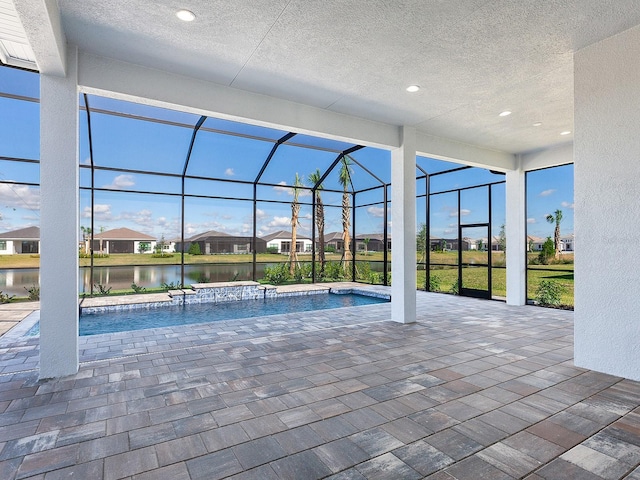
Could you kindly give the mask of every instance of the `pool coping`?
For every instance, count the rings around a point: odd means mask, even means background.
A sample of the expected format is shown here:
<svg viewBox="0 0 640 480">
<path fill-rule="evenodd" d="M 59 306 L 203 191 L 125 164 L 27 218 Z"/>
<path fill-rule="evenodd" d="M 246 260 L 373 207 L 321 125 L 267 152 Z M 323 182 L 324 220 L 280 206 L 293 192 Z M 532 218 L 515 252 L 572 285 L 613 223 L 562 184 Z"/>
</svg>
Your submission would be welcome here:
<svg viewBox="0 0 640 480">
<path fill-rule="evenodd" d="M 263 288 L 275 290 L 276 296 L 271 298 L 284 298 L 288 297 L 330 293 L 337 294 L 356 294 L 378 298 L 391 299 L 390 286 L 363 284 L 352 282 L 332 282 L 322 284 L 302 285 L 298 284 L 278 286 L 258 284 Z M 138 295 L 123 295 L 108 297 L 98 297 L 81 299 L 84 301 L 91 300 L 93 304 L 104 309 L 99 313 L 113 311 L 122 311 L 122 306 L 134 306 L 138 308 L 161 308 L 175 305 L 167 294 L 142 294 Z M 31 336 L 25 336 L 40 319 L 40 310 L 36 309 L 0 337 L 2 341 L 11 343 L 22 340 L 39 338 L 39 334 Z M 153 301 L 149 302 L 141 301 L 148 297 L 153 295 Z M 165 300 L 160 300 L 157 296 L 161 296 Z M 228 282 L 222 282 L 227 286 Z"/>
<path fill-rule="evenodd" d="M 389 287 L 354 283 L 356 282 L 340 282 L 306 285 L 302 284 L 277 286 L 248 281 L 240 282 L 225 282 L 193 284 L 190 288 L 174 289 L 165 293 L 153 294 L 128 295 L 116 297 L 96 297 L 82 300 L 79 305 L 80 315 L 93 314 L 140 309 L 162 308 L 168 306 L 176 306 L 195 303 L 218 303 L 230 301 L 240 301 L 252 299 L 275 298 L 333 293 L 338 294 L 345 294 L 352 293 L 379 298 L 390 299 Z"/>
</svg>

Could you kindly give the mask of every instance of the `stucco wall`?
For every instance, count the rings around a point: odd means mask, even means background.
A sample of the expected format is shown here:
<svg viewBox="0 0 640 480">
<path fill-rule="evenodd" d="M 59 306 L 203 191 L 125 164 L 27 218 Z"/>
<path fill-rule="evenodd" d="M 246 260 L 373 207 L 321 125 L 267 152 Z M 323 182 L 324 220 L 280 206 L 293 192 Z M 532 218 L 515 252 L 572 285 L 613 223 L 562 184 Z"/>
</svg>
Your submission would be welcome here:
<svg viewBox="0 0 640 480">
<path fill-rule="evenodd" d="M 640 237 L 640 74 L 640 28 L 636 27 L 575 53 L 575 167 L 575 233 L 581 244 L 581 250 L 575 261 L 575 365 L 630 378 L 640 381 L 640 256 L 634 247 Z"/>
</svg>

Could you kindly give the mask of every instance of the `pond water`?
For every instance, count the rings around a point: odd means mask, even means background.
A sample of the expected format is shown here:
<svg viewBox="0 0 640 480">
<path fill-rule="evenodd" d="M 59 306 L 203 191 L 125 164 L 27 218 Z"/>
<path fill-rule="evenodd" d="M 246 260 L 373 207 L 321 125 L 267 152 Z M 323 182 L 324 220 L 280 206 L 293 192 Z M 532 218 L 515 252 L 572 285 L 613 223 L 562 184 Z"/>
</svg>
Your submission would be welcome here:
<svg viewBox="0 0 640 480">
<path fill-rule="evenodd" d="M 148 266 L 122 266 L 94 267 L 94 285 L 101 284 L 112 288 L 112 290 L 130 289 L 133 282 L 142 287 L 158 287 L 165 283 L 180 283 L 181 265 L 150 265 Z M 202 281 L 219 282 L 235 280 L 251 280 L 252 274 L 252 264 L 220 264 L 216 265 L 185 265 L 185 284 L 198 283 Z M 5 293 L 18 296 L 27 296 L 26 290 L 34 285 L 39 285 L 39 268 L 27 268 L 23 269 L 0 269 L 0 290 Z M 89 267 L 81 267 L 79 273 L 78 292 L 90 292 L 91 278 Z M 258 264 L 256 268 L 258 278 L 263 277 L 266 264 Z"/>
<path fill-rule="evenodd" d="M 159 287 L 164 283 L 180 283 L 181 270 L 180 265 L 149 265 L 145 266 L 122 266 L 94 267 L 94 285 L 100 284 L 115 290 L 130 289 L 132 283 L 142 287 Z M 222 282 L 238 280 L 252 280 L 253 265 L 248 262 L 238 264 L 199 264 L 185 265 L 185 285 L 208 282 Z M 39 285 L 39 268 L 26 268 L 22 269 L 0 269 L 0 291 L 9 295 L 22 296 L 27 296 L 27 289 L 35 285 Z M 91 284 L 89 267 L 80 267 L 78 293 L 89 292 Z M 277 265 L 273 264 L 258 263 L 256 267 L 258 280 L 264 276 L 265 267 Z M 373 271 L 382 271 L 382 262 L 371 262 L 370 266 Z"/>
</svg>

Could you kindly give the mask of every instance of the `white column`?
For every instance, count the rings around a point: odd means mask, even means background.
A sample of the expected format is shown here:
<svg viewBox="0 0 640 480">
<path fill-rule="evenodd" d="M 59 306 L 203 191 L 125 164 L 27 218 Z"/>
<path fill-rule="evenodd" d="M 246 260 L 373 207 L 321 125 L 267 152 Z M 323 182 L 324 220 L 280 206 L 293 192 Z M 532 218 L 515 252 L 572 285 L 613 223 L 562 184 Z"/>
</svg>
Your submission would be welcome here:
<svg viewBox="0 0 640 480">
<path fill-rule="evenodd" d="M 640 142 L 638 132 L 640 121 L 640 62 L 640 27 L 636 27 L 580 50 L 574 56 L 575 115 L 574 119 L 575 237 L 579 249 L 575 257 L 575 365 L 640 381 L 640 339 L 638 286 L 640 282 L 640 256 L 637 251 L 640 234 L 640 161 Z"/>
<path fill-rule="evenodd" d="M 507 305 L 526 305 L 526 222 L 525 205 L 526 201 L 525 190 L 525 172 L 520 168 L 506 173 L 506 214 L 505 229 L 507 249 L 506 254 L 506 273 Z"/>
<path fill-rule="evenodd" d="M 392 151 L 391 160 L 391 184 L 392 240 L 392 320 L 401 323 L 412 323 L 416 321 L 416 133 L 414 128 L 403 127 L 401 131 L 401 138 L 400 147 Z"/>
<path fill-rule="evenodd" d="M 41 285 L 40 345 L 40 378 L 54 378 L 76 373 L 79 365 L 78 350 L 78 234 L 79 230 L 78 149 L 78 101 L 77 78 L 77 50 L 74 46 L 67 51 L 67 77 L 41 75 L 40 126 L 40 139 L 41 247 L 40 271 Z"/>
</svg>

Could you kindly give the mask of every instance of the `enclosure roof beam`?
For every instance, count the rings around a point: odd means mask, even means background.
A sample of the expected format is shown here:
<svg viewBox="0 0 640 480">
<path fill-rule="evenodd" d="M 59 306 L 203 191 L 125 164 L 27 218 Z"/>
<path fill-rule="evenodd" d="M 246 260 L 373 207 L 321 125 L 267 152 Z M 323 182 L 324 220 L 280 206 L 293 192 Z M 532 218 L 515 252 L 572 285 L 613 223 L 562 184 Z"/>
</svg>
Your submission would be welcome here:
<svg viewBox="0 0 640 480">
<path fill-rule="evenodd" d="M 193 148 L 197 134 L 200 128 L 204 122 L 207 118 L 206 116 L 201 116 L 194 128 L 191 139 L 184 165 L 182 175 L 183 178 L 186 174 Z"/>
<path fill-rule="evenodd" d="M 260 171 L 256 177 L 254 184 L 258 183 L 271 160 L 275 154 L 280 145 L 287 141 L 296 135 L 297 133 L 289 132 L 278 140 L 274 145 L 271 150 L 268 156 L 262 166 Z"/>
<path fill-rule="evenodd" d="M 363 165 L 350 155 L 348 155 L 348 158 L 362 169 L 371 176 L 378 181 L 381 185 L 385 185 L 386 183 L 377 176 Z"/>
<path fill-rule="evenodd" d="M 322 184 L 331 172 L 340 161 L 344 157 L 365 147 L 361 145 L 356 145 L 344 151 L 338 155 L 334 161 L 311 190 L 314 191 Z"/>
</svg>

